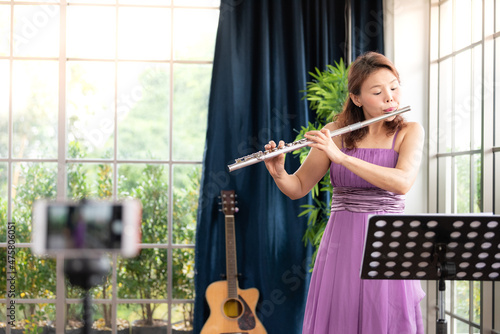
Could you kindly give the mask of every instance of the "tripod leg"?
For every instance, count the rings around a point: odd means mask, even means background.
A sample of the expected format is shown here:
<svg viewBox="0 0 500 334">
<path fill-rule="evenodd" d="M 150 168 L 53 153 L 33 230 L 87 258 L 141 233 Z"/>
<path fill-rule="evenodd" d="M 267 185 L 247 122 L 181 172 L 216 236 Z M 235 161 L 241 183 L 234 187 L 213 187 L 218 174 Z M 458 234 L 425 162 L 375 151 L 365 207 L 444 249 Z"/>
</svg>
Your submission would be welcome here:
<svg viewBox="0 0 500 334">
<path fill-rule="evenodd" d="M 89 290 L 86 290 L 83 302 L 83 311 L 84 329 L 83 333 L 85 334 L 89 334 L 91 333 L 92 321 L 92 306 L 90 292 Z"/>
<path fill-rule="evenodd" d="M 436 324 L 436 334 L 447 334 L 447 322 L 445 318 L 445 283 L 444 279 L 441 278 L 439 281 L 438 304 L 439 302 L 439 317 Z"/>
</svg>

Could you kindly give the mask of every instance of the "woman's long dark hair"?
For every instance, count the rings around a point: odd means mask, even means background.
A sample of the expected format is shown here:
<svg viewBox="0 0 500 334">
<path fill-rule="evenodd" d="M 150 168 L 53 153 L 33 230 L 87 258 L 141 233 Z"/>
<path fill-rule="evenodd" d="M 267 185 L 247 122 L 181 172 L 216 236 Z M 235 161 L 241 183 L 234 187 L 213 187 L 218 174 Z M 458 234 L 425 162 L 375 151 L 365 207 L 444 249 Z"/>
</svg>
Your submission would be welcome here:
<svg viewBox="0 0 500 334">
<path fill-rule="evenodd" d="M 376 52 L 368 52 L 358 57 L 351 65 L 348 75 L 348 92 L 358 96 L 361 92 L 361 86 L 371 74 L 380 69 L 388 69 L 395 75 L 399 83 L 399 74 L 393 64 L 388 58 L 381 54 Z M 365 120 L 364 114 L 362 108 L 355 105 L 349 96 L 344 105 L 342 113 L 338 114 L 335 118 L 340 127 L 344 127 Z M 368 132 L 368 128 L 365 127 L 342 135 L 345 148 L 350 149 L 356 148 L 356 143 L 365 137 Z M 405 121 L 399 114 L 390 122 L 383 122 L 386 128 L 388 137 L 392 135 L 399 129 L 405 126 Z"/>
</svg>

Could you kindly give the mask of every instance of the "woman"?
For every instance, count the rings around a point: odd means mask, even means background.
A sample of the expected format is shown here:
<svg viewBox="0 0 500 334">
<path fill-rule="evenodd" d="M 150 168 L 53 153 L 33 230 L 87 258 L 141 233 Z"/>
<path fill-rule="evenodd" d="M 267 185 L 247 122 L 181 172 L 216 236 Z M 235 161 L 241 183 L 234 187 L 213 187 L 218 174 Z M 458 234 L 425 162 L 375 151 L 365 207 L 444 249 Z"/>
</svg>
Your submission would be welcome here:
<svg viewBox="0 0 500 334">
<path fill-rule="evenodd" d="M 417 123 L 405 121 L 400 115 L 388 118 L 344 135 L 331 138 L 330 131 L 397 110 L 400 106 L 400 84 L 399 75 L 393 64 L 383 54 L 369 52 L 357 58 L 352 64 L 348 76 L 349 97 L 344 105 L 344 109 L 334 122 L 328 124 L 320 131 L 311 131 L 304 136 L 311 141 L 311 150 L 301 167 L 293 174 L 288 174 L 284 168 L 284 155 L 264 160 L 267 168 L 280 190 L 292 199 L 304 197 L 329 169 L 333 186 L 332 212 L 321 242 L 311 280 L 303 325 L 303 334 L 352 334 L 356 333 L 377 334 L 392 333 L 396 334 L 423 333 L 423 324 L 419 302 L 425 297 L 418 280 L 361 280 L 359 276 L 368 214 L 402 213 L 404 209 L 404 194 L 409 191 L 415 180 L 420 166 L 424 136 L 423 128 Z M 272 141 L 265 146 L 266 150 L 275 148 L 276 144 Z M 283 147 L 284 142 L 280 141 L 278 147 Z"/>
</svg>

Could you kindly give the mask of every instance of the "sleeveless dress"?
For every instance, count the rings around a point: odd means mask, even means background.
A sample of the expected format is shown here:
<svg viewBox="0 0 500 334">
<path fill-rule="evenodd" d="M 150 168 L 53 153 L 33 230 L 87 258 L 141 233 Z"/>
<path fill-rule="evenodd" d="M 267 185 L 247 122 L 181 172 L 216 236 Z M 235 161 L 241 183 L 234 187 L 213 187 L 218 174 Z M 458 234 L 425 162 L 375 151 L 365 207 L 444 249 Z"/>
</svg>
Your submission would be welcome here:
<svg viewBox="0 0 500 334">
<path fill-rule="evenodd" d="M 324 233 L 316 259 L 309 289 L 303 325 L 303 334 L 424 334 L 422 315 L 419 303 L 426 296 L 418 280 L 360 280 L 360 273 L 367 222 L 369 214 L 400 213 L 404 212 L 404 195 L 397 195 L 374 186 L 342 166 L 332 163 L 330 167 L 331 181 L 334 187 L 332 199 L 332 212 Z M 358 148 L 353 150 L 341 149 L 347 154 L 377 165 L 395 168 L 399 154 L 394 149 L 396 131 L 391 149 L 367 148 Z"/>
</svg>

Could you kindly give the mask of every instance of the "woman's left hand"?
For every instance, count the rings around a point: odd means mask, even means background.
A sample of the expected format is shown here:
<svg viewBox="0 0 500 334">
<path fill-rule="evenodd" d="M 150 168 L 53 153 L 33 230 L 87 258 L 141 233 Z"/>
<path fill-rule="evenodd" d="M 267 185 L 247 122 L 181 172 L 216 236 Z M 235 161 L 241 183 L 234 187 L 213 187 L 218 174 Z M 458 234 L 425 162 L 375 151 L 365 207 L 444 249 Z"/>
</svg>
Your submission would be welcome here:
<svg viewBox="0 0 500 334">
<path fill-rule="evenodd" d="M 324 152 L 332 162 L 339 164 L 344 160 L 346 156 L 337 146 L 332 139 L 329 129 L 324 128 L 319 131 L 311 131 L 307 132 L 304 136 L 313 142 L 309 146 L 320 150 Z"/>
</svg>

